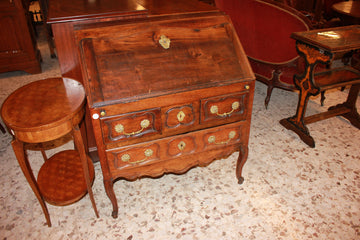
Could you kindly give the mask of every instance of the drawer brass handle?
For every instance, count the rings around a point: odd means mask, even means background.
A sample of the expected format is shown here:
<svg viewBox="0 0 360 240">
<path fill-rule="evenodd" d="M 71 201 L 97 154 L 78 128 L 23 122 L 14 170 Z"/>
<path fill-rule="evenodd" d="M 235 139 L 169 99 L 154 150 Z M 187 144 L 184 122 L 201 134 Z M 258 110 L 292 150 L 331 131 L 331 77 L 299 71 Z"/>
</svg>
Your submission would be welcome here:
<svg viewBox="0 0 360 240">
<path fill-rule="evenodd" d="M 140 124 L 141 129 L 135 132 L 127 133 L 126 134 L 125 129 L 123 125 L 121 124 L 119 124 L 115 125 L 115 130 L 117 133 L 121 133 L 128 136 L 134 135 L 140 133 L 150 125 L 150 121 L 147 119 L 145 119 L 141 121 Z"/>
<path fill-rule="evenodd" d="M 224 113 L 218 113 L 218 107 L 215 105 L 211 106 L 210 111 L 213 114 L 217 114 L 217 115 L 222 117 L 227 116 L 231 114 L 236 110 L 239 108 L 240 104 L 238 101 L 236 101 L 232 103 L 232 110 L 230 112 Z"/>
<path fill-rule="evenodd" d="M 182 111 L 180 111 L 179 113 L 178 111 L 177 118 L 180 123 L 181 122 L 185 119 L 186 114 Z"/>
<path fill-rule="evenodd" d="M 180 151 L 181 151 L 185 149 L 186 145 L 186 143 L 182 141 L 180 143 L 179 141 L 178 148 Z"/>
<path fill-rule="evenodd" d="M 229 143 L 231 140 L 231 139 L 235 138 L 236 134 L 236 132 L 235 131 L 231 131 L 230 133 L 229 131 L 228 140 L 222 142 L 218 142 L 217 144 L 216 139 L 215 135 L 214 137 L 213 135 L 208 138 L 208 142 L 211 144 L 213 144 L 220 145 Z"/>
<path fill-rule="evenodd" d="M 153 155 L 153 150 L 151 149 L 146 149 L 144 152 L 145 158 L 140 160 L 135 161 L 131 161 L 131 156 L 128 154 L 124 154 L 121 156 L 121 160 L 124 162 L 127 162 L 131 164 L 135 164 L 143 162 L 147 160 L 149 160 L 147 159 Z"/>
<path fill-rule="evenodd" d="M 166 35 L 161 35 L 159 40 L 159 44 L 165 49 L 169 49 L 170 47 L 170 41 L 171 43 L 170 39 L 165 36 Z"/>
</svg>

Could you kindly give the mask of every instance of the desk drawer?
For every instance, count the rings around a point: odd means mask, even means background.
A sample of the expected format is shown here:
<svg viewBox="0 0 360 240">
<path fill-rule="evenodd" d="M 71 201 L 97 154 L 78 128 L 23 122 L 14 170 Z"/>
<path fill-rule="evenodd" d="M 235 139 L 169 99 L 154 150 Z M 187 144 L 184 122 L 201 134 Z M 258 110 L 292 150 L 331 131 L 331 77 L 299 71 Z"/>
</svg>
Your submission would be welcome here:
<svg viewBox="0 0 360 240">
<path fill-rule="evenodd" d="M 201 123 L 213 121 L 224 120 L 229 120 L 233 121 L 237 120 L 237 121 L 246 119 L 247 115 L 247 108 L 249 95 L 248 92 L 241 93 L 217 96 L 204 99 L 201 99 Z"/>
<path fill-rule="evenodd" d="M 147 135 L 161 134 L 161 113 L 160 108 L 155 108 L 157 109 L 153 109 L 125 114 L 114 116 L 107 118 L 101 120 L 103 134 L 103 138 L 106 145 L 107 144 L 113 142 L 125 141 L 130 139 L 137 138 Z"/>
<path fill-rule="evenodd" d="M 244 123 L 236 123 L 227 125 L 175 136 L 140 144 L 137 144 L 110 150 L 107 151 L 107 157 L 112 174 L 115 177 L 127 176 L 122 172 L 132 169 L 155 164 L 160 164 L 164 161 L 210 150 L 224 147 L 240 143 L 242 141 L 247 141 L 243 138 L 246 136 Z"/>
<path fill-rule="evenodd" d="M 164 128 L 163 129 L 165 134 L 174 134 L 178 133 L 187 132 L 191 129 L 197 128 L 199 123 L 199 101 L 194 101 L 196 102 L 191 102 L 186 104 L 171 106 L 162 108 L 164 118 L 163 123 Z"/>
</svg>

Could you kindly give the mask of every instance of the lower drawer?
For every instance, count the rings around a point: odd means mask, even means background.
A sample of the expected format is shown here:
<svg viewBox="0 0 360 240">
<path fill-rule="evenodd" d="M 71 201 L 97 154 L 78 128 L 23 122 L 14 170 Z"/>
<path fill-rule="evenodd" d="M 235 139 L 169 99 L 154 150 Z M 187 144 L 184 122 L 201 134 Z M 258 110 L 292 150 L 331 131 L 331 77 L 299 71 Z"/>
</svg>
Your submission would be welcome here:
<svg viewBox="0 0 360 240">
<path fill-rule="evenodd" d="M 247 142 L 247 138 L 245 122 L 238 122 L 235 123 L 208 129 L 156 140 L 144 143 L 132 145 L 115 149 L 107 150 L 106 154 L 111 174 L 113 178 L 124 177 L 128 177 L 127 171 L 133 170 L 137 168 L 151 167 L 151 166 L 160 164 L 167 161 L 186 156 L 191 157 L 190 155 L 210 151 L 216 149 L 221 149 L 229 146 Z M 150 173 L 147 168 L 147 175 L 151 175 L 151 170 Z M 200 161 L 195 165 L 201 165 Z M 171 168 L 176 170 L 176 166 Z M 136 174 L 141 176 L 141 172 Z"/>
</svg>

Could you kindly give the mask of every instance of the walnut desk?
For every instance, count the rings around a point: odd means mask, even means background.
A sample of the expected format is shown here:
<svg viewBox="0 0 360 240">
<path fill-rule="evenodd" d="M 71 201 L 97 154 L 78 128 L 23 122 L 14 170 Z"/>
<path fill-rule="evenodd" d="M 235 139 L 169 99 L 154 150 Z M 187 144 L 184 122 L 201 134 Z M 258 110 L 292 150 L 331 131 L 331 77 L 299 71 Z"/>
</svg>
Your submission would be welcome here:
<svg viewBox="0 0 360 240">
<path fill-rule="evenodd" d="M 118 217 L 118 206 L 112 184 L 119 178 L 133 180 L 143 176 L 157 177 L 165 173 L 183 173 L 194 166 L 204 166 L 216 159 L 226 158 L 235 151 L 240 151 L 236 168 L 236 175 L 239 183 L 243 183 L 242 168 L 248 156 L 248 146 L 255 78 L 235 31 L 228 17 L 219 11 L 205 13 L 183 14 L 153 17 L 148 19 L 140 19 L 104 26 L 88 26 L 77 30 L 76 36 L 80 41 L 80 54 L 85 87 L 104 180 L 105 190 L 113 205 L 112 217 Z"/>
<path fill-rule="evenodd" d="M 347 64 L 354 52 L 360 49 L 360 25 L 352 25 L 350 26 L 293 33 L 292 36 L 296 41 L 296 47 L 298 52 L 305 60 L 305 72 L 301 75 L 295 75 L 294 80 L 296 87 L 300 90 L 298 104 L 295 116 L 286 119 L 282 119 L 280 122 L 284 127 L 293 131 L 310 147 L 315 147 L 315 142 L 306 126 L 308 124 L 335 116 L 342 116 L 350 121 L 352 125 L 360 129 L 360 118 L 356 108 L 356 101 L 359 93 L 360 83 L 360 72 L 352 68 Z M 310 96 L 318 94 L 323 91 L 344 86 L 351 86 L 347 100 L 343 103 L 329 108 L 328 111 L 311 116 L 305 117 L 306 108 Z M 329 64 L 335 57 L 342 57 L 345 63 L 344 67 L 326 70 L 314 75 L 314 69 L 317 63 Z"/>
</svg>

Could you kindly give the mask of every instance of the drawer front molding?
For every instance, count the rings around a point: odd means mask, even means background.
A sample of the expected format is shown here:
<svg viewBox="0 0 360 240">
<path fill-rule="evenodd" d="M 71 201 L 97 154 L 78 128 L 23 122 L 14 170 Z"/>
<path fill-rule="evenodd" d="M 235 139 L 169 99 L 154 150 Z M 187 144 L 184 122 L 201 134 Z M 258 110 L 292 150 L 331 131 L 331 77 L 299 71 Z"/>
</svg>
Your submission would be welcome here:
<svg viewBox="0 0 360 240">
<path fill-rule="evenodd" d="M 111 142 L 122 141 L 126 140 L 130 138 L 138 138 L 145 135 L 152 134 L 161 134 L 160 113 L 160 109 L 153 109 L 141 112 L 126 114 L 109 118 L 102 120 L 104 126 L 103 131 L 104 140 L 105 144 Z"/>
<path fill-rule="evenodd" d="M 165 116 L 165 127 L 168 128 L 176 128 L 180 126 L 188 126 L 194 124 L 196 116 L 195 115 L 195 111 L 198 111 L 198 109 L 194 109 L 193 103 L 188 105 L 176 107 L 173 107 L 167 110 Z"/>
<path fill-rule="evenodd" d="M 112 152 L 112 153 L 114 157 L 114 166 L 115 168 L 120 170 L 127 167 L 132 167 L 145 164 L 149 162 L 153 162 L 159 160 L 160 152 L 160 146 L 156 143 L 154 143 L 154 144 L 137 147 L 130 148 L 123 151 L 117 152 Z"/>
<path fill-rule="evenodd" d="M 249 97 L 247 91 L 245 93 L 211 97 L 212 98 L 201 99 L 201 108 L 202 106 L 201 115 L 201 122 L 215 121 L 221 119 L 242 120 L 246 118 L 246 110 L 248 98 Z"/>
</svg>

